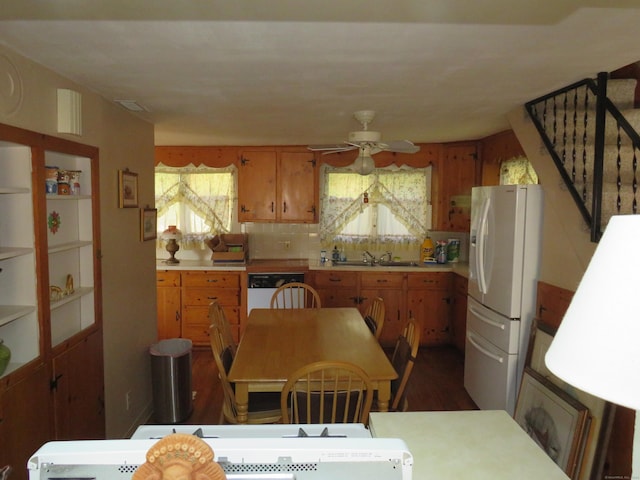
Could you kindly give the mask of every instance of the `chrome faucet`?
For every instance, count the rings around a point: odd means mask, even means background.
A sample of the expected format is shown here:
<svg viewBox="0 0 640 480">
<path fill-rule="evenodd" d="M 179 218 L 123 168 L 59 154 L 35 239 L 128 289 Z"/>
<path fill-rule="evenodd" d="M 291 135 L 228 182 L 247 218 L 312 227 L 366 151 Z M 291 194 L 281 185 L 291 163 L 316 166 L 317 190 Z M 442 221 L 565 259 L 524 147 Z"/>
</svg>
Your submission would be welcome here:
<svg viewBox="0 0 640 480">
<path fill-rule="evenodd" d="M 391 262 L 392 260 L 392 252 L 388 251 L 386 252 L 380 256 L 379 261 L 381 264 L 386 256 L 388 262 Z"/>
<path fill-rule="evenodd" d="M 374 255 L 373 255 L 368 251 L 365 250 L 363 254 L 363 262 L 365 263 L 369 263 L 367 259 L 368 256 L 370 259 L 370 263 L 376 263 L 376 259 Z"/>
</svg>

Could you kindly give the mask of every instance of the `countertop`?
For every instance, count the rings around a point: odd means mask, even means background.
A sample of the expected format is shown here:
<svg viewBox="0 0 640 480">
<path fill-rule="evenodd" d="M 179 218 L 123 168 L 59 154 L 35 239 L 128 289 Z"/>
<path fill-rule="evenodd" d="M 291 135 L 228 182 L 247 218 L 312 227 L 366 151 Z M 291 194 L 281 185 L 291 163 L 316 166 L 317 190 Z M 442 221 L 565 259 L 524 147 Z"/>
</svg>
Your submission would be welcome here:
<svg viewBox="0 0 640 480">
<path fill-rule="evenodd" d="M 371 413 L 369 426 L 374 437 L 403 438 L 414 458 L 413 478 L 420 479 L 527 480 L 565 480 L 569 478 L 505 411 L 486 411 Z"/>
<path fill-rule="evenodd" d="M 306 259 L 257 259 L 246 262 L 213 263 L 212 261 L 182 260 L 177 264 L 167 264 L 164 260 L 156 259 L 156 270 L 206 270 L 260 272 L 296 272 L 309 270 L 314 271 L 350 271 L 383 272 L 453 272 L 468 279 L 468 264 L 464 262 L 441 264 L 433 264 L 403 267 L 373 266 L 366 266 L 348 265 L 334 266 L 329 262 L 321 265 L 319 261 L 310 261 Z"/>
</svg>

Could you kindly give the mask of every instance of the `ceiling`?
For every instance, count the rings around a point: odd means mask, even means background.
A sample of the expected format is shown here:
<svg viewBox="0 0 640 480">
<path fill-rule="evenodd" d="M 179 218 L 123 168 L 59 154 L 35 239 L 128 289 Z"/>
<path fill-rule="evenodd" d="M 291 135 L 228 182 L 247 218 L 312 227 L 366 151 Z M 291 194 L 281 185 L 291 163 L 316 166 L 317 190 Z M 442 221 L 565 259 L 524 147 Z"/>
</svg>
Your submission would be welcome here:
<svg viewBox="0 0 640 480">
<path fill-rule="evenodd" d="M 349 131 L 361 129 L 352 114 L 355 110 L 372 109 L 378 113 L 370 128 L 382 132 L 384 141 L 406 139 L 421 143 L 477 139 L 508 128 L 505 115 L 528 100 L 602 71 L 611 71 L 640 59 L 640 3 L 636 0 L 528 0 L 359 0 L 111 0 L 104 2 L 80 0 L 4 0 L 0 14 L 0 43 L 111 100 L 133 100 L 149 111 L 136 114 L 155 124 L 156 145 L 292 145 L 338 143 L 346 139 Z"/>
</svg>

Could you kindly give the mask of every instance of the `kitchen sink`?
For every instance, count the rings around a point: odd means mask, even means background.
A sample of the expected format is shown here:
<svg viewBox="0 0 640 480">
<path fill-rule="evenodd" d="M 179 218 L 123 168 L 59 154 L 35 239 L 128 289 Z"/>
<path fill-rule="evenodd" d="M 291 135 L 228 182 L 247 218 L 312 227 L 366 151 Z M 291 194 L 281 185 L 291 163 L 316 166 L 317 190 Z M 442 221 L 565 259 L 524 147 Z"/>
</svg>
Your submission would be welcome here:
<svg viewBox="0 0 640 480">
<path fill-rule="evenodd" d="M 419 263 L 414 261 L 385 261 L 377 263 L 359 261 L 351 260 L 352 261 L 346 260 L 348 261 L 334 262 L 331 264 L 335 267 L 345 266 L 374 267 L 378 266 L 383 267 L 415 267 L 419 266 Z"/>
<path fill-rule="evenodd" d="M 367 267 L 371 267 L 376 265 L 375 263 L 367 262 L 352 260 L 346 260 L 348 261 L 332 262 L 332 266 L 336 267 L 343 266 L 354 266 Z"/>
<path fill-rule="evenodd" d="M 379 266 L 388 267 L 414 267 L 419 266 L 419 263 L 414 261 L 384 261 L 379 263 Z"/>
</svg>

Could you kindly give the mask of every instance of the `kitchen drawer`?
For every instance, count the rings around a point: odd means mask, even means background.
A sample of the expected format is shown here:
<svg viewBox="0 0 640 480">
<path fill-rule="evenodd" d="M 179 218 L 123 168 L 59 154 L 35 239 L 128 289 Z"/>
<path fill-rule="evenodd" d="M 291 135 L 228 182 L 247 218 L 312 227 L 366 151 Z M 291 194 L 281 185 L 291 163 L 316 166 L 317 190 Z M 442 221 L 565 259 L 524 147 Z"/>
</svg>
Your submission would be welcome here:
<svg viewBox="0 0 640 480">
<path fill-rule="evenodd" d="M 385 272 L 377 273 L 374 272 L 370 273 L 366 272 L 361 274 L 361 288 L 402 288 L 403 285 L 404 273 L 383 273 Z"/>
<path fill-rule="evenodd" d="M 205 323 L 191 324 L 193 323 L 183 323 L 182 328 L 181 337 L 189 339 L 193 342 L 194 345 L 206 345 L 210 344 L 209 324 Z"/>
<path fill-rule="evenodd" d="M 240 288 L 240 274 L 235 273 L 212 271 L 188 271 L 182 273 L 182 284 L 186 287 L 203 287 L 226 288 Z"/>
<path fill-rule="evenodd" d="M 182 337 L 189 338 L 193 341 L 209 341 L 209 337 L 208 330 L 210 323 L 208 316 L 208 307 L 194 306 L 185 306 L 183 312 L 182 333 Z M 239 342 L 240 307 L 226 306 L 223 308 L 226 318 L 229 323 L 231 331 L 235 341 Z"/>
<path fill-rule="evenodd" d="M 326 287 L 355 287 L 357 284 L 357 272 L 317 272 L 315 275 L 315 287 L 319 288 Z"/>
<path fill-rule="evenodd" d="M 181 276 L 179 271 L 172 271 L 166 270 L 164 271 L 157 271 L 156 278 L 158 287 L 179 287 L 181 284 Z"/>
<path fill-rule="evenodd" d="M 408 273 L 408 288 L 422 288 L 445 289 L 449 289 L 451 286 L 451 274 L 447 272 L 431 272 L 427 273 Z"/>
<path fill-rule="evenodd" d="M 202 305 L 207 306 L 216 299 L 221 305 L 240 305 L 240 289 L 222 288 L 192 288 L 183 288 L 182 297 L 183 305 Z"/>
</svg>

